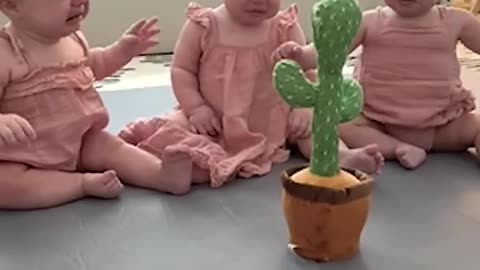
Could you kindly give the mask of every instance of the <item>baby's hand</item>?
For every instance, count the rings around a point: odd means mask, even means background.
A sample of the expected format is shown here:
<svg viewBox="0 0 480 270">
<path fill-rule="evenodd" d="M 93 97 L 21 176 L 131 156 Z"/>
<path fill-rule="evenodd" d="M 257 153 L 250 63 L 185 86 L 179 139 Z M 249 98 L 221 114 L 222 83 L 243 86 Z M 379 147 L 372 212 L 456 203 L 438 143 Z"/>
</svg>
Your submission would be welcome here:
<svg viewBox="0 0 480 270">
<path fill-rule="evenodd" d="M 290 134 L 290 139 L 293 140 L 304 139 L 308 138 L 311 134 L 311 123 L 313 117 L 313 113 L 312 109 L 308 108 L 294 108 L 291 112 L 289 116 L 289 123 L 288 123 Z"/>
<path fill-rule="evenodd" d="M 221 125 L 219 120 L 216 116 L 213 110 L 207 105 L 203 105 L 194 110 L 188 118 L 190 124 L 190 128 L 191 132 L 198 134 L 214 136 L 218 135 L 221 131 Z"/>
<path fill-rule="evenodd" d="M 151 18 L 149 19 L 143 19 L 131 26 L 123 35 L 120 41 L 124 49 L 133 57 L 138 55 L 142 53 L 148 49 L 160 43 L 154 38 L 160 31 L 157 27 L 158 18 Z"/>
<path fill-rule="evenodd" d="M 292 41 L 289 41 L 284 43 L 277 48 L 272 55 L 272 58 L 274 62 L 275 63 L 283 59 L 289 59 L 297 61 L 303 56 L 304 52 L 302 45 Z"/>
<path fill-rule="evenodd" d="M 17 115 L 11 114 L 0 114 L 0 146 L 11 145 L 25 143 L 36 138 L 36 134 L 34 130 L 30 124 L 27 120 Z"/>
</svg>

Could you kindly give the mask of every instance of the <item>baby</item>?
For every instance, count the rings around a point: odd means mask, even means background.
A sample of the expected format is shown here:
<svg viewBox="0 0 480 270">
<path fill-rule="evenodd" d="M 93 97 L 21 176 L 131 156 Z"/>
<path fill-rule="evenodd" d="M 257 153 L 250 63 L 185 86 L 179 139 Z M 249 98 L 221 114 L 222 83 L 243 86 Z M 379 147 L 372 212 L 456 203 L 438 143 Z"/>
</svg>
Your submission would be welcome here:
<svg viewBox="0 0 480 270">
<path fill-rule="evenodd" d="M 10 19 L 9 23 L 0 30 L 0 151 L 0 209 L 26 209 L 52 207 L 88 196 L 111 198 L 118 196 L 123 188 L 122 182 L 136 186 L 175 193 L 183 192 L 176 182 L 185 182 L 189 176 L 182 170 L 189 165 L 181 148 L 168 148 L 163 155 L 163 163 L 156 157 L 104 131 L 109 121 L 108 113 L 93 85 L 94 81 L 110 75 L 130 61 L 134 56 L 158 43 L 153 38 L 160 30 L 155 29 L 156 19 L 142 20 L 127 31 L 119 41 L 106 48 L 90 49 L 79 29 L 89 10 L 89 0 L 0 0 L 0 11 Z"/>
<path fill-rule="evenodd" d="M 289 155 L 285 147 L 287 143 L 298 146 L 300 152 L 306 157 L 310 157 L 311 144 L 310 131 L 312 111 L 308 109 L 292 109 L 282 99 L 273 87 L 272 80 L 273 63 L 271 55 L 280 44 L 290 40 L 300 44 L 306 44 L 304 34 L 298 23 L 296 6 L 292 5 L 284 10 L 280 10 L 281 0 L 225 0 L 223 4 L 215 8 L 204 8 L 194 2 L 189 5 L 186 12 L 187 20 L 179 36 L 175 49 L 171 72 L 173 90 L 179 104 L 178 108 L 166 116 L 140 120 L 130 123 L 119 135 L 127 141 L 158 156 L 162 156 L 166 145 L 188 146 L 193 165 L 192 178 L 193 183 L 209 182 L 212 187 L 218 187 L 237 176 L 246 178 L 265 174 L 270 171 L 273 164 L 286 161 Z M 358 149 L 350 150 L 344 146 L 340 149 L 341 165 L 346 168 L 359 169 L 372 173 L 378 172 L 383 163 L 383 158 L 373 144 Z"/>
<path fill-rule="evenodd" d="M 480 53 L 480 22 L 471 14 L 461 9 L 435 5 L 436 0 L 385 0 L 386 7 L 381 7 L 364 13 L 362 26 L 351 48 L 352 51 L 362 44 L 362 52 L 355 73 L 364 90 L 365 96 L 365 104 L 362 116 L 352 122 L 344 124 L 339 128 L 341 137 L 349 147 L 360 147 L 374 143 L 378 144 L 383 155 L 390 160 L 397 160 L 404 168 L 413 169 L 423 164 L 428 151 L 464 151 L 468 148 L 475 146 L 478 154 L 480 150 L 480 119 L 473 112 L 475 105 L 472 93 L 463 87 L 460 77 L 460 67 L 456 54 L 456 45 L 459 40 L 467 47 L 476 53 Z M 288 42 L 280 46 L 274 55 L 275 59 L 288 58 L 296 60 L 306 69 L 314 68 L 316 53 L 312 45 L 306 46 L 300 43 Z"/>
</svg>

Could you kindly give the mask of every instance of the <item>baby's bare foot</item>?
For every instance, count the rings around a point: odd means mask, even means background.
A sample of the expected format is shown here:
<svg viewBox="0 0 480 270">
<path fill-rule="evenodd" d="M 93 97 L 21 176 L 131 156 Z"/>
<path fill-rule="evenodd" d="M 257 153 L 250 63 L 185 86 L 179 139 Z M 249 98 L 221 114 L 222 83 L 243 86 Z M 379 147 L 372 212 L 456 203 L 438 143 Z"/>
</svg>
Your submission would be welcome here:
<svg viewBox="0 0 480 270">
<path fill-rule="evenodd" d="M 120 194 L 124 187 L 117 176 L 115 171 L 111 170 L 102 173 L 84 173 L 82 180 L 83 188 L 85 195 L 91 196 L 108 199 L 116 197 Z"/>
<path fill-rule="evenodd" d="M 410 169 L 414 169 L 421 165 L 426 159 L 427 154 L 425 150 L 421 148 L 411 145 L 405 144 L 400 146 L 395 150 L 395 154 L 400 164 L 405 168 Z"/>
<path fill-rule="evenodd" d="M 384 164 L 384 158 L 376 145 L 369 145 L 362 148 L 352 149 L 347 150 L 343 152 L 340 156 L 340 166 L 348 169 L 359 170 L 365 173 L 370 174 L 379 174 Z"/>
<path fill-rule="evenodd" d="M 179 147 L 171 146 L 166 148 L 164 153 L 162 157 L 161 180 L 158 188 L 163 191 L 165 191 L 177 195 L 181 195 L 185 194 L 189 192 L 192 184 L 192 172 L 193 166 L 192 161 L 189 155 L 184 147 Z"/>
</svg>

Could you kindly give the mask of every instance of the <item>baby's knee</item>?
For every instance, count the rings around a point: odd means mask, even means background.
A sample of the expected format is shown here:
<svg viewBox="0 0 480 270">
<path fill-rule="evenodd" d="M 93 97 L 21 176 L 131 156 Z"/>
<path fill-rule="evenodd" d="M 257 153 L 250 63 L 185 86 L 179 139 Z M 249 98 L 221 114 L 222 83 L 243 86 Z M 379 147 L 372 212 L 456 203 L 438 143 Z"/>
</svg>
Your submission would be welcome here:
<svg viewBox="0 0 480 270">
<path fill-rule="evenodd" d="M 472 126 L 473 132 L 472 130 L 473 138 L 473 143 L 475 147 L 480 148 L 480 115 L 474 115 L 472 114 L 473 121 L 472 119 L 471 123 L 472 121 Z"/>
<path fill-rule="evenodd" d="M 91 132 L 85 135 L 80 152 L 80 168 L 90 168 L 92 165 L 97 163 L 106 159 L 107 156 L 116 155 L 118 150 L 125 146 L 130 145 L 119 137 L 111 134 L 105 131 L 98 132 Z"/>
<path fill-rule="evenodd" d="M 165 121 L 169 121 L 173 122 L 183 128 L 188 130 L 189 128 L 190 130 L 190 123 L 187 117 L 183 111 L 179 110 L 174 110 L 162 117 L 163 120 Z"/>
<path fill-rule="evenodd" d="M 15 207 L 16 204 L 19 198 L 22 198 L 26 196 L 31 192 L 32 187 L 22 180 L 26 177 L 27 170 L 28 172 L 28 167 L 25 165 L 17 163 L 0 163 L 0 209 L 9 209 Z"/>
<path fill-rule="evenodd" d="M 166 119 L 161 118 L 157 117 L 145 119 L 139 119 L 128 124 L 120 131 L 118 135 L 121 139 L 130 144 L 136 145 L 141 142 L 147 139 L 151 136 L 165 123 Z"/>
<path fill-rule="evenodd" d="M 299 151 L 302 155 L 304 158 L 309 159 L 311 155 L 312 143 L 311 137 L 307 137 L 309 138 L 300 139 L 296 141 L 296 145 Z"/>
</svg>

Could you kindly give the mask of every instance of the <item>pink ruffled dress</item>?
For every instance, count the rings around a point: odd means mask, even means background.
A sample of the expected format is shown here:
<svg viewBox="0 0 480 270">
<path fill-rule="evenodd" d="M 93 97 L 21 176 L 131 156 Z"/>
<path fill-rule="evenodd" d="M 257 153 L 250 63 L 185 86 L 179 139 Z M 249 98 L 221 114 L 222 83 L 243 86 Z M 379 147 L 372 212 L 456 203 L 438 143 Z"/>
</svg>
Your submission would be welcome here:
<svg viewBox="0 0 480 270">
<path fill-rule="evenodd" d="M 0 38 L 8 42 L 11 46 L 19 63 L 26 72 L 24 76 L 11 80 L 6 86 L 0 99 L 0 114 L 16 114 L 24 118 L 31 124 L 37 135 L 37 139 L 26 144 L 0 147 L 0 161 L 22 163 L 36 168 L 69 171 L 74 171 L 78 169 L 82 142 L 82 136 L 91 129 L 103 129 L 108 123 L 108 115 L 99 95 L 93 86 L 95 80 L 92 70 L 86 65 L 88 49 L 86 42 L 80 36 L 75 34 L 71 37 L 80 43 L 85 52 L 85 57 L 79 61 L 50 66 L 39 66 L 32 59 L 11 28 L 7 26 L 0 30 Z"/>
<path fill-rule="evenodd" d="M 219 187 L 229 180 L 237 176 L 246 178 L 270 172 L 272 164 L 287 161 L 289 154 L 285 147 L 288 134 L 288 117 L 291 109 L 282 99 L 272 85 L 272 72 L 274 64 L 271 59 L 271 55 L 278 46 L 287 40 L 288 30 L 297 23 L 297 10 L 294 5 L 278 13 L 271 21 L 271 30 L 269 40 L 263 44 L 247 47 L 239 47 L 223 44 L 219 38 L 219 24 L 211 8 L 201 8 L 198 4 L 190 4 L 187 10 L 188 19 L 203 27 L 204 33 L 198 78 L 200 91 L 204 99 L 214 110 L 222 121 L 223 128 L 221 136 L 213 138 L 194 134 L 188 131 L 186 118 L 182 111 L 178 110 L 165 117 L 158 117 L 151 119 L 142 119 L 129 124 L 119 135 L 125 140 L 160 157 L 167 145 L 187 145 L 195 165 L 210 172 L 211 187 Z"/>
<path fill-rule="evenodd" d="M 428 149 L 433 141 L 434 129 L 447 123 L 452 120 L 472 111 L 475 107 L 474 98 L 471 92 L 463 87 L 460 77 L 460 68 L 455 49 L 458 37 L 455 36 L 455 24 L 453 16 L 448 7 L 439 6 L 434 8 L 435 18 L 420 25 L 416 22 L 410 22 L 389 14 L 386 7 L 377 8 L 375 17 L 367 26 L 367 31 L 359 64 L 356 68 L 356 77 L 362 85 L 365 94 L 364 117 L 383 124 L 388 132 L 396 137 L 413 139 Z"/>
</svg>

